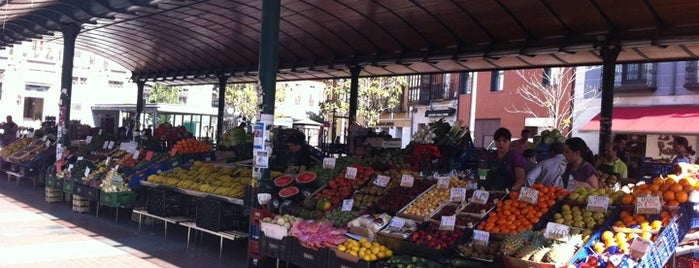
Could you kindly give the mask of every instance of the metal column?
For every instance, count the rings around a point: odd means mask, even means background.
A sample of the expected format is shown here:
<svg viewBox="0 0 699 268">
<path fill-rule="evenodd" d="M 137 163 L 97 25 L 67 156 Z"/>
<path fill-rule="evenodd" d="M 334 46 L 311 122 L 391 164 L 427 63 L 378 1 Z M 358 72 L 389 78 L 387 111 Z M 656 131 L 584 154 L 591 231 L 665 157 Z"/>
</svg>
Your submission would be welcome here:
<svg viewBox="0 0 699 268">
<path fill-rule="evenodd" d="M 362 67 L 354 65 L 356 66 L 350 66 L 350 72 L 351 76 L 349 106 L 349 117 L 350 123 L 356 123 L 356 119 L 358 106 L 358 99 L 359 75 L 361 71 Z"/>
<path fill-rule="evenodd" d="M 141 80 L 138 80 L 135 82 L 137 86 L 137 97 L 135 122 L 133 127 L 134 129 L 133 131 L 134 133 L 142 131 L 145 127 L 141 128 L 141 116 L 143 112 L 145 102 L 143 94 L 144 92 L 145 81 Z M 137 135 L 133 135 L 134 139 L 135 139 Z"/>
<path fill-rule="evenodd" d="M 218 107 L 217 111 L 218 117 L 217 116 L 216 135 L 216 142 L 219 146 L 222 139 L 223 133 L 224 133 L 223 129 L 225 102 L 226 86 L 229 76 L 222 75 L 218 77 Z"/>
<path fill-rule="evenodd" d="M 621 47 L 617 42 L 612 42 L 611 40 L 607 40 L 602 43 L 600 50 L 600 54 L 603 60 L 602 88 L 600 122 L 599 149 L 598 153 L 604 152 L 607 144 L 611 141 L 613 106 L 614 90 L 615 68 L 617 57 L 620 53 Z"/>
<path fill-rule="evenodd" d="M 73 69 L 75 46 L 75 41 L 80 30 L 79 26 L 75 24 L 62 24 L 60 26 L 64 41 L 63 52 L 63 57 L 61 75 L 61 89 L 59 103 L 59 117 L 57 121 L 57 139 L 60 146 L 57 146 L 57 152 L 61 146 L 69 146 L 71 141 L 70 120 L 70 115 L 72 91 L 72 85 Z"/>
</svg>

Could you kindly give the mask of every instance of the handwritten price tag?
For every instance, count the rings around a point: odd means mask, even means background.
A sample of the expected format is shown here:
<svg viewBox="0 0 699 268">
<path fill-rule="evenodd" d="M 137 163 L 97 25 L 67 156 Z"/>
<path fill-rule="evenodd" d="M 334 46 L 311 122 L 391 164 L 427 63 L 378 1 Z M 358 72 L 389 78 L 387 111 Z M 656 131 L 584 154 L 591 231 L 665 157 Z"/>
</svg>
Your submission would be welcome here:
<svg viewBox="0 0 699 268">
<path fill-rule="evenodd" d="M 141 151 L 137 150 L 133 153 L 133 159 L 137 160 L 140 154 L 140 152 Z"/>
<path fill-rule="evenodd" d="M 109 141 L 105 141 L 103 144 L 102 149 L 107 149 L 109 144 Z"/>
<path fill-rule="evenodd" d="M 113 141 L 109 141 L 108 145 L 108 149 L 112 149 L 114 146 L 115 142 Z"/>
<path fill-rule="evenodd" d="M 71 169 L 75 166 L 73 164 L 69 164 L 68 169 L 69 170 L 73 170 Z"/>
<path fill-rule="evenodd" d="M 389 227 L 397 229 L 402 229 L 405 225 L 405 221 L 403 218 L 395 217 L 391 220 Z"/>
<path fill-rule="evenodd" d="M 546 238 L 559 240 L 560 239 L 566 239 L 568 236 L 570 232 L 570 227 L 566 225 L 553 222 L 548 222 L 546 228 L 544 235 Z"/>
<path fill-rule="evenodd" d="M 347 212 L 347 211 L 351 211 L 353 207 L 354 200 L 352 199 L 344 199 L 342 205 L 342 211 Z"/>
<path fill-rule="evenodd" d="M 518 200 L 532 204 L 537 204 L 538 200 L 539 191 L 536 190 L 531 188 L 526 187 L 522 187 L 519 195 Z"/>
<path fill-rule="evenodd" d="M 653 244 L 653 242 L 649 240 L 638 237 L 636 237 L 632 242 L 630 246 L 630 255 L 635 258 L 639 259 L 641 258 L 646 254 Z"/>
<path fill-rule="evenodd" d="M 447 176 L 443 176 L 445 177 L 436 177 L 437 181 L 437 187 L 440 188 L 448 188 L 450 184 L 451 178 Z"/>
<path fill-rule="evenodd" d="M 477 245 L 486 246 L 488 245 L 489 241 L 489 232 L 478 230 L 473 230 L 473 243 Z"/>
<path fill-rule="evenodd" d="M 439 230 L 453 231 L 454 229 L 456 218 L 456 216 L 452 216 L 443 216 L 441 217 L 440 226 Z"/>
<path fill-rule="evenodd" d="M 154 153 L 154 152 L 149 150 L 149 151 L 146 152 L 145 160 L 146 159 L 148 161 L 152 160 Z"/>
<path fill-rule="evenodd" d="M 489 198 L 489 192 L 480 190 L 476 190 L 473 195 L 471 199 L 471 202 L 478 204 L 485 204 L 488 202 Z"/>
<path fill-rule="evenodd" d="M 336 158 L 331 158 L 327 157 L 323 159 L 323 168 L 328 169 L 334 169 L 336 165 Z"/>
<path fill-rule="evenodd" d="M 657 214 L 661 212 L 661 208 L 662 204 L 661 204 L 659 196 L 640 196 L 642 197 L 637 197 L 636 202 L 636 212 L 639 214 Z"/>
<path fill-rule="evenodd" d="M 358 172 L 357 168 L 353 167 L 348 167 L 346 168 L 345 177 L 346 179 L 355 180 Z"/>
<path fill-rule="evenodd" d="M 77 161 L 82 161 L 84 158 L 81 156 L 80 155 L 77 159 Z"/>
<path fill-rule="evenodd" d="M 86 140 L 85 138 L 86 143 L 89 143 L 87 144 L 91 143 L 92 139 L 92 136 L 86 136 Z"/>
<path fill-rule="evenodd" d="M 588 196 L 587 208 L 585 208 L 589 211 L 594 212 L 606 212 L 608 209 L 609 202 L 609 198 L 605 196 Z"/>
<path fill-rule="evenodd" d="M 91 171 L 89 167 L 86 167 L 84 171 L 84 176 L 86 177 L 90 174 L 90 170 Z"/>
<path fill-rule="evenodd" d="M 403 187 L 407 187 L 409 188 L 413 186 L 414 182 L 414 178 L 413 176 L 408 174 L 403 174 L 405 175 L 402 175 L 400 186 Z"/>
<path fill-rule="evenodd" d="M 109 166 L 109 165 L 111 161 L 111 157 L 107 157 L 105 161 L 105 166 Z"/>
<path fill-rule="evenodd" d="M 450 201 L 453 202 L 461 202 L 465 201 L 466 193 L 466 188 L 451 188 L 450 193 Z"/>
<path fill-rule="evenodd" d="M 388 176 L 382 175 L 378 175 L 374 181 L 374 185 L 375 184 L 380 187 L 386 187 L 390 181 L 390 177 Z"/>
</svg>

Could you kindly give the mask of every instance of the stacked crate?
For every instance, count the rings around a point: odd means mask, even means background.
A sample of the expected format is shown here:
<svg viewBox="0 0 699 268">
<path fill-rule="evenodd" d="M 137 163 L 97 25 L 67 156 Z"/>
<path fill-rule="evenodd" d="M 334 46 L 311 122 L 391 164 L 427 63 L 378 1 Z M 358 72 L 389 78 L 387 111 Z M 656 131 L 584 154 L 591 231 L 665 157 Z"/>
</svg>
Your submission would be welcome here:
<svg viewBox="0 0 699 268">
<path fill-rule="evenodd" d="M 47 203 L 62 202 L 63 200 L 63 196 L 62 189 L 53 188 L 47 186 L 45 189 L 45 200 Z"/>
<path fill-rule="evenodd" d="M 82 213 L 89 212 L 90 210 L 90 201 L 87 199 L 78 195 L 73 194 L 72 208 L 74 212 Z"/>
</svg>

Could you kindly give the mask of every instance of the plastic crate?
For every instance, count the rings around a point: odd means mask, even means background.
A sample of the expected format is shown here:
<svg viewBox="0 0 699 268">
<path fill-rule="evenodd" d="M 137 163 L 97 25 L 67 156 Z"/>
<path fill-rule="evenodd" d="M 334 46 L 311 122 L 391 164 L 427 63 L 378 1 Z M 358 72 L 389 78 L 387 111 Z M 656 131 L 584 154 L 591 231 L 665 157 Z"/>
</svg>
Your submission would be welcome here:
<svg viewBox="0 0 699 268">
<path fill-rule="evenodd" d="M 292 250 L 291 263 L 303 267 L 328 267 L 328 257 L 332 252 L 326 248 L 321 248 L 317 250 L 305 247 L 294 237 L 288 237 L 291 241 L 292 246 Z"/>
<path fill-rule="evenodd" d="M 100 189 L 99 199 L 101 204 L 112 207 L 133 207 L 135 202 L 135 192 L 131 191 L 119 192 L 105 192 Z"/>
<path fill-rule="evenodd" d="M 639 171 L 641 175 L 647 178 L 651 178 L 662 175 L 663 176 L 674 172 L 674 164 L 670 163 L 650 162 L 641 162 L 639 165 Z"/>
<path fill-rule="evenodd" d="M 70 180 L 62 180 L 63 182 L 62 188 L 63 192 L 69 194 L 73 194 L 74 190 L 74 182 L 73 182 Z"/>
<path fill-rule="evenodd" d="M 683 255 L 685 256 L 680 256 L 676 258 L 676 263 L 675 267 L 678 268 L 699 268 L 699 259 L 698 259 L 691 255 Z"/>
<path fill-rule="evenodd" d="M 284 237 L 283 239 L 279 240 L 271 238 L 267 238 L 263 232 L 260 233 L 259 248 L 259 254 L 284 261 L 290 261 L 292 253 L 291 250 L 292 250 L 291 239 L 290 237 Z"/>
<path fill-rule="evenodd" d="M 147 194 L 146 210 L 150 214 L 163 217 L 178 216 L 184 216 L 187 211 L 187 201 L 184 195 L 168 190 L 149 188 Z"/>
<path fill-rule="evenodd" d="M 334 250 L 330 252 L 328 259 L 328 267 L 335 268 L 369 268 L 377 266 L 373 264 L 377 262 L 368 262 L 360 259 L 345 252 L 339 252 Z"/>
<path fill-rule="evenodd" d="M 99 194 L 100 190 L 96 188 L 91 187 L 85 184 L 75 183 L 74 184 L 74 194 L 82 197 L 86 199 L 91 201 L 95 201 L 99 200 Z"/>
<path fill-rule="evenodd" d="M 683 205 L 686 206 L 687 212 L 690 219 L 690 228 L 698 228 L 699 226 L 699 203 L 696 203 L 688 202 Z"/>
<path fill-rule="evenodd" d="M 242 206 L 233 204 L 220 200 L 212 198 L 199 198 L 196 203 L 196 222 L 197 226 L 214 231 L 221 231 L 244 228 L 241 223 L 247 221 L 247 218 L 243 220 L 242 210 Z"/>
</svg>

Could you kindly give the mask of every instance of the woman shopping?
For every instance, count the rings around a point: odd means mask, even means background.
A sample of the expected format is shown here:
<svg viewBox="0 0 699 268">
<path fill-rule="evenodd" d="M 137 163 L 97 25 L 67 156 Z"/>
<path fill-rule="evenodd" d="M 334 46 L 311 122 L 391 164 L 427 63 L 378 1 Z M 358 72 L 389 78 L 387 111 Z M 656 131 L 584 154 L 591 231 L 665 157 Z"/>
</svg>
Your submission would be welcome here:
<svg viewBox="0 0 699 268">
<path fill-rule="evenodd" d="M 485 180 L 482 185 L 485 189 L 492 190 L 505 190 L 503 189 L 518 190 L 526 183 L 525 173 L 526 163 L 521 153 L 511 149 L 510 145 L 512 134 L 507 128 L 499 128 L 494 134 L 494 139 L 497 150 L 490 155 L 488 159 L 488 172 Z"/>
<path fill-rule="evenodd" d="M 696 153 L 690 145 L 687 139 L 679 136 L 674 138 L 673 144 L 673 148 L 676 154 L 675 158 L 673 159 L 672 163 L 676 164 L 677 163 L 694 163 L 693 159 L 693 155 Z"/>
<path fill-rule="evenodd" d="M 573 190 L 579 187 L 599 188 L 599 180 L 596 174 L 596 170 L 592 164 L 593 159 L 593 155 L 586 143 L 581 138 L 576 137 L 566 140 L 564 148 L 564 157 L 566 158 L 567 164 L 565 171 L 562 177 L 565 187 L 570 190 Z"/>
</svg>

